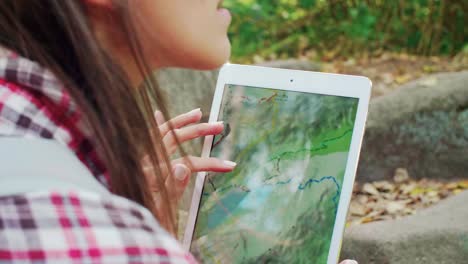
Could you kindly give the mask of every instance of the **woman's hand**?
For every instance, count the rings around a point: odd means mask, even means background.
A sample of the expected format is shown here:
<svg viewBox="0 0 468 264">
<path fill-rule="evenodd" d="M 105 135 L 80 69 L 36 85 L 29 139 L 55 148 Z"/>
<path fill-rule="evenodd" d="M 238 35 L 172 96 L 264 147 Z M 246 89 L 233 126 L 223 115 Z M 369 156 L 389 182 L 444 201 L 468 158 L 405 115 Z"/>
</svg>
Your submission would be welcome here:
<svg viewBox="0 0 468 264">
<path fill-rule="evenodd" d="M 219 134 L 223 131 L 224 127 L 223 123 L 219 122 L 215 123 L 197 123 L 201 120 L 202 114 L 199 108 L 178 116 L 166 122 L 161 112 L 155 111 L 155 118 L 159 128 L 163 141 L 164 146 L 169 156 L 175 154 L 178 148 L 175 136 L 176 134 L 181 144 L 188 141 L 210 135 L 215 135 Z M 187 156 L 171 160 L 172 177 L 170 173 L 166 173 L 163 176 L 172 207 L 177 210 L 178 203 L 184 192 L 190 180 L 191 173 L 206 171 L 217 172 L 228 172 L 233 170 L 236 165 L 234 162 L 221 160 L 216 158 L 205 158 L 190 156 Z M 154 191 L 157 192 L 157 187 L 154 180 L 154 176 L 149 173 L 147 176 Z M 151 163 L 147 160 L 143 160 L 143 164 L 144 168 L 150 166 Z M 161 201 L 156 196 L 156 204 L 158 208 Z M 171 124 L 174 130 L 171 131 L 169 123 Z"/>
</svg>

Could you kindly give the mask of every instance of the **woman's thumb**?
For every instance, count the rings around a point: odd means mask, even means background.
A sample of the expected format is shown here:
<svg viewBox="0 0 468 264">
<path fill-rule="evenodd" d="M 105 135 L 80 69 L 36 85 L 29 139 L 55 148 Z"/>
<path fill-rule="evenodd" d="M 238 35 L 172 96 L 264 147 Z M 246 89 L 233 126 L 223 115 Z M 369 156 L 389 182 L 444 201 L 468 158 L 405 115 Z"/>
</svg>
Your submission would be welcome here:
<svg viewBox="0 0 468 264">
<path fill-rule="evenodd" d="M 177 182 L 176 184 L 180 184 L 180 182 L 185 182 L 185 181 L 188 177 L 190 173 L 190 171 L 188 167 L 182 164 L 176 164 L 173 169 L 173 174 Z"/>
</svg>

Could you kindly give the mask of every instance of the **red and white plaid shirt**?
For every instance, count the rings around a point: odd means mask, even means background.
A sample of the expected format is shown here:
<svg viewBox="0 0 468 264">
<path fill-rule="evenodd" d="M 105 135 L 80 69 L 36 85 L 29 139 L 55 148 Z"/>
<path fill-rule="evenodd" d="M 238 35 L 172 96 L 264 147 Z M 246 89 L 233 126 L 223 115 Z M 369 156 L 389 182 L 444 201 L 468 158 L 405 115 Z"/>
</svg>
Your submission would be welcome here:
<svg viewBox="0 0 468 264">
<path fill-rule="evenodd" d="M 103 197 L 97 194 L 71 190 L 66 192 L 62 191 L 45 191 L 0 197 L 0 263 L 169 263 L 195 263 L 194 258 L 182 249 L 179 243 L 162 228 L 148 210 L 133 202 L 115 195 Z M 36 63 L 9 52 L 0 56 L 0 136 L 31 137 L 44 138 L 56 141 L 70 148 L 101 184 L 107 187 L 109 178 L 106 169 L 97 155 L 91 137 L 83 126 L 80 114 L 69 95 L 52 73 Z"/>
</svg>

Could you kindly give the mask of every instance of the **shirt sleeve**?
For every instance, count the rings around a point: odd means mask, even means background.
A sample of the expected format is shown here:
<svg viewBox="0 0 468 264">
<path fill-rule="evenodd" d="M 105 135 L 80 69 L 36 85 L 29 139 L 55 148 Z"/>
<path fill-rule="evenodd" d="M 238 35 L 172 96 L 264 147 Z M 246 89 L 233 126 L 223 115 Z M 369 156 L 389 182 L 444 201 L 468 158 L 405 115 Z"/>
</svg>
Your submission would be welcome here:
<svg viewBox="0 0 468 264">
<path fill-rule="evenodd" d="M 147 210 L 139 205 L 123 198 L 112 195 L 104 197 L 93 193 L 81 192 L 36 192 L 26 194 L 0 197 L 0 262 L 17 263 L 50 263 L 194 263 L 198 263 L 189 252 L 184 251 L 179 243 L 164 230 Z"/>
</svg>

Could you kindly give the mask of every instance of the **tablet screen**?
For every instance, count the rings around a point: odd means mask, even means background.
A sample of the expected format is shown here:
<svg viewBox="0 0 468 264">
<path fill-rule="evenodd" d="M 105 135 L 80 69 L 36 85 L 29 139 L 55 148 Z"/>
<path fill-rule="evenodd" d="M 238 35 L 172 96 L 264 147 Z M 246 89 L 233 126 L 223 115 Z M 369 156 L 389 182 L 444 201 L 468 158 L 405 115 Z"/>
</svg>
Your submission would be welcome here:
<svg viewBox="0 0 468 264">
<path fill-rule="evenodd" d="M 233 172 L 225 174 L 210 173 L 206 176 L 191 248 L 192 253 L 205 263 L 326 263 L 327 259 L 350 146 L 359 99 L 353 98 L 262 88 L 231 85 L 225 85 L 218 120 L 226 123 L 224 132 L 214 138 L 212 147 L 211 156 L 234 161 L 238 164 Z"/>
</svg>

